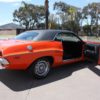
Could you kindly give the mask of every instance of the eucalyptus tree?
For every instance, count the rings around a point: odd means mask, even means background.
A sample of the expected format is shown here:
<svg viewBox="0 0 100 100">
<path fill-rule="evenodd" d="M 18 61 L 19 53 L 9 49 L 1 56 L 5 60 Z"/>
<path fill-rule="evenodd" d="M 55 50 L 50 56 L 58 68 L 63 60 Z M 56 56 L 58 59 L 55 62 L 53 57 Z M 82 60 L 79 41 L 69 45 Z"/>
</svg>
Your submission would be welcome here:
<svg viewBox="0 0 100 100">
<path fill-rule="evenodd" d="M 83 8 L 83 12 L 85 16 L 84 17 L 88 19 L 90 19 L 91 33 L 93 31 L 93 27 L 96 27 L 96 30 L 98 30 L 98 23 L 100 20 L 100 3 L 92 3 L 90 4 L 89 4 Z"/>
<path fill-rule="evenodd" d="M 68 28 L 69 29 L 67 25 L 66 27 L 66 25 L 70 24 L 69 27 L 70 25 L 70 30 L 76 29 L 72 27 L 76 26 L 74 25 L 78 26 L 76 25 L 77 23 L 79 28 L 80 24 L 81 15 L 80 14 L 82 13 L 79 13 L 80 8 L 78 8 L 74 6 L 72 6 L 63 2 L 59 1 L 61 2 L 55 2 L 54 5 L 54 10 L 55 10 L 57 14 L 59 14 L 61 20 L 62 26 L 63 27 L 64 25 L 64 28 Z M 66 24 L 67 22 L 68 24 Z"/>
<path fill-rule="evenodd" d="M 62 24 L 66 22 L 67 22 L 68 18 L 68 12 L 67 14 L 69 7 L 69 5 L 65 3 L 60 1 L 61 2 L 55 2 L 54 5 L 54 10 L 55 10 L 57 15 L 58 15 L 60 19 L 60 23 Z"/>
<path fill-rule="evenodd" d="M 28 4 L 24 2 L 22 2 L 22 4 L 19 8 L 14 11 L 13 16 L 14 17 L 13 21 L 15 21 L 19 23 L 27 29 L 31 29 L 35 28 L 39 26 L 39 24 L 43 23 L 43 22 L 45 19 L 45 7 L 43 6 L 39 6 L 31 4 Z"/>
<path fill-rule="evenodd" d="M 59 29 L 60 27 L 59 19 L 58 16 L 57 16 L 54 14 L 50 14 L 49 17 L 49 29 Z"/>
</svg>

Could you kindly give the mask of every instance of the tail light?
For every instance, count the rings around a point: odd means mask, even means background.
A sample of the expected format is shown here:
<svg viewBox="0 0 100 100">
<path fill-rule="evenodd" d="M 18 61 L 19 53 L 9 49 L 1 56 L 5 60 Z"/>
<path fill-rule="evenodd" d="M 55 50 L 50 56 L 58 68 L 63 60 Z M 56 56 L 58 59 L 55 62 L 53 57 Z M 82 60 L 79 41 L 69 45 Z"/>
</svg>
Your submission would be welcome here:
<svg viewBox="0 0 100 100">
<path fill-rule="evenodd" d="M 2 56 L 2 52 L 0 50 L 0 56 Z"/>
</svg>

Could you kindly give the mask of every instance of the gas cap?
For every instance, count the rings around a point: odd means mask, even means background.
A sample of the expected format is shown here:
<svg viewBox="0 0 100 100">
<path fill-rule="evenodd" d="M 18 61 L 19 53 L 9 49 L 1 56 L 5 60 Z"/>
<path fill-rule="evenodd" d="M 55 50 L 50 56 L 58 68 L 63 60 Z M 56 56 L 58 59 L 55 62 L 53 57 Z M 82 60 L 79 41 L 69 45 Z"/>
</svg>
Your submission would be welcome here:
<svg viewBox="0 0 100 100">
<path fill-rule="evenodd" d="M 33 50 L 33 47 L 30 45 L 29 46 L 28 44 L 27 49 L 31 51 Z"/>
</svg>

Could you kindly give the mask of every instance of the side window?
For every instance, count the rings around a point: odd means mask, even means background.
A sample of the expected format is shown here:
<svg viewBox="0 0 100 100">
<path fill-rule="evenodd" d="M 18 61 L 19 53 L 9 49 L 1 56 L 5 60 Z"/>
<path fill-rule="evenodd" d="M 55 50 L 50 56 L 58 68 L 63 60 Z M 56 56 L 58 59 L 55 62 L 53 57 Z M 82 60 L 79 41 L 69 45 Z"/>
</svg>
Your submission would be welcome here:
<svg viewBox="0 0 100 100">
<path fill-rule="evenodd" d="M 60 32 L 55 38 L 56 41 L 62 41 L 62 34 Z"/>
<path fill-rule="evenodd" d="M 79 42 L 80 40 L 78 37 L 71 33 L 60 33 L 56 36 L 55 40 L 58 41 L 66 41 Z"/>
<path fill-rule="evenodd" d="M 79 42 L 81 40 L 73 34 L 71 33 L 62 33 L 62 41 L 68 41 Z"/>
</svg>

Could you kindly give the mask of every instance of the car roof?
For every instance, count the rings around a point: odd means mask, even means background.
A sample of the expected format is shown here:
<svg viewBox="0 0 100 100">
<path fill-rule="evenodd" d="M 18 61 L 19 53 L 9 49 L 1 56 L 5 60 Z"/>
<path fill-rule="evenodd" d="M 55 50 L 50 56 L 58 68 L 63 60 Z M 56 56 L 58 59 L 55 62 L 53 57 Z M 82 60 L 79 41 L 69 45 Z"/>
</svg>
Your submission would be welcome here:
<svg viewBox="0 0 100 100">
<path fill-rule="evenodd" d="M 46 33 L 50 32 L 54 32 L 56 35 L 56 33 L 65 32 L 69 32 L 74 33 L 72 31 L 66 30 L 62 30 L 50 29 L 45 29 L 43 30 L 33 30 L 31 31 L 43 32 L 48 32 Z"/>
<path fill-rule="evenodd" d="M 69 33 L 71 33 L 75 35 L 72 31 L 64 30 L 59 30 L 53 29 L 49 29 L 47 30 L 31 30 L 28 32 L 33 32 L 40 33 L 37 37 L 36 39 L 37 41 L 42 40 L 54 40 L 54 39 L 56 35 L 56 34 L 64 32 Z M 76 34 L 76 36 L 77 36 L 77 35 Z"/>
</svg>

